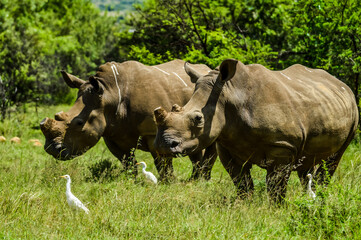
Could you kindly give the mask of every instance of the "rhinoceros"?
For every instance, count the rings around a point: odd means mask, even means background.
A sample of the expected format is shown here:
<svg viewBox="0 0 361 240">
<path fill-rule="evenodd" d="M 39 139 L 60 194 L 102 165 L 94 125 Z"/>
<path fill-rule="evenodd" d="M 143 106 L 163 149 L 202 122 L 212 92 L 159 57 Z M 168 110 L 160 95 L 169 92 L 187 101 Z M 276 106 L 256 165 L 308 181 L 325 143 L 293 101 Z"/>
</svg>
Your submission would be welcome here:
<svg viewBox="0 0 361 240">
<path fill-rule="evenodd" d="M 204 75 L 186 63 L 185 69 L 196 84 L 195 90 L 190 100 L 184 107 L 174 106 L 171 112 L 161 107 L 155 108 L 154 113 L 157 125 L 157 135 L 155 141 L 155 147 L 160 154 L 168 155 L 179 154 L 191 154 L 209 146 L 216 142 L 220 160 L 232 179 L 240 196 L 252 194 L 254 187 L 250 172 L 251 166 L 255 164 L 267 170 L 266 183 L 271 202 L 283 202 L 286 192 L 286 187 L 291 171 L 297 171 L 302 184 L 306 183 L 306 177 L 308 173 L 312 172 L 319 177 L 319 181 L 326 184 L 325 177 L 325 168 L 319 166 L 326 164 L 329 175 L 333 175 L 345 150 L 354 136 L 358 123 L 358 111 L 354 95 L 348 86 L 325 71 L 320 69 L 313 69 L 297 64 L 281 71 L 272 71 L 259 64 L 245 65 L 239 61 L 232 59 L 228 59 L 223 61 L 219 67 Z"/>
<path fill-rule="evenodd" d="M 173 173 L 171 158 L 159 158 L 154 149 L 153 144 L 156 133 L 156 126 L 154 122 L 153 110 L 156 106 L 163 105 L 170 110 L 174 101 L 183 106 L 193 94 L 194 86 L 184 69 L 184 61 L 180 60 L 173 61 L 154 66 L 147 66 L 135 61 L 127 61 L 122 63 L 110 62 L 101 65 L 95 75 L 91 77 L 86 81 L 63 71 L 61 72 L 64 80 L 70 88 L 79 88 L 77 100 L 68 112 L 60 112 L 55 114 L 55 119 L 44 118 L 40 124 L 41 129 L 46 138 L 44 148 L 47 153 L 60 160 L 69 160 L 84 153 L 98 142 L 102 136 L 110 151 L 122 162 L 125 169 L 136 174 L 136 161 L 132 155 L 132 149 L 136 148 L 140 136 L 141 138 L 139 149 L 150 152 L 155 160 L 155 164 L 162 180 Z M 202 157 L 203 152 L 193 153 L 189 155 L 194 167 L 192 177 L 197 178 L 202 175 L 209 180 L 212 166 L 216 157 L 216 148 L 214 144 Z M 211 70 L 205 65 L 197 64 L 192 67 L 205 74 Z"/>
</svg>

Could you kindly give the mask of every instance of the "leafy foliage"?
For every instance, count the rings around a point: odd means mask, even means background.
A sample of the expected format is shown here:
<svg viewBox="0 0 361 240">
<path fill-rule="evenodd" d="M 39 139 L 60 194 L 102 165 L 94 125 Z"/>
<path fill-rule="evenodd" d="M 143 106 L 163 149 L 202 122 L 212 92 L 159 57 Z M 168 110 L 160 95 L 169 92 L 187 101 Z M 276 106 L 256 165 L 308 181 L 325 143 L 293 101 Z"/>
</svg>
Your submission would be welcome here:
<svg viewBox="0 0 361 240">
<path fill-rule="evenodd" d="M 127 24 L 133 27 L 132 37 L 128 43 L 132 45 L 129 56 L 137 60 L 142 60 L 148 51 L 162 58 L 163 61 L 175 58 L 182 58 L 189 61 L 208 64 L 212 67 L 217 66 L 223 59 L 233 57 L 248 63 L 257 62 L 269 66 L 268 62 L 276 57 L 277 53 L 270 46 L 275 43 L 279 49 L 279 39 L 283 37 L 285 31 L 277 32 L 279 26 L 273 22 L 283 22 L 282 14 L 285 10 L 286 5 L 281 1 L 266 1 L 268 5 L 264 6 L 258 1 L 248 1 L 242 2 L 229 0 L 225 1 L 199 0 L 195 1 L 181 0 L 154 0 L 145 2 L 143 6 L 137 6 L 138 13 L 128 19 Z M 143 49 L 145 52 L 140 52 L 136 55 L 133 49 Z M 258 10 L 257 5 L 262 5 L 263 7 Z"/>
<path fill-rule="evenodd" d="M 361 62 L 361 2 L 356 0 L 344 1 L 300 0 L 296 3 L 291 14 L 292 18 L 292 31 L 289 40 L 293 52 L 298 53 L 288 59 L 288 63 L 302 63 L 312 67 L 325 69 L 329 72 L 345 82 L 350 86 L 359 102 L 359 97 Z"/>
<path fill-rule="evenodd" d="M 282 69 L 296 63 L 303 64 L 309 67 L 324 69 L 349 85 L 353 91 L 358 103 L 360 91 L 361 51 L 361 2 L 356 0 L 345 1 L 303 0 L 296 1 L 288 0 L 247 0 L 243 1 L 229 0 L 218 1 L 210 0 L 149 0 L 137 7 L 137 13 L 132 15 L 126 22 L 132 30 L 123 44 L 129 46 L 128 57 L 147 63 L 154 63 L 154 56 L 157 62 L 166 61 L 175 58 L 179 58 L 196 63 L 204 63 L 214 68 L 227 58 L 235 58 L 246 64 L 253 63 L 258 63 L 272 69 Z"/>
<path fill-rule="evenodd" d="M 51 0 L 47 1 L 35 0 L 21 0 L 14 2 L 7 0 L 0 0 L 0 88 L 0 92 L 2 115 L 11 106 L 28 101 L 34 101 L 55 103 L 72 101 L 74 94 L 63 84 L 57 71 L 64 69 L 81 77 L 94 73 L 95 68 L 105 61 L 114 60 L 119 62 L 132 59 L 148 64 L 157 64 L 179 58 L 195 63 L 204 63 L 213 68 L 219 65 L 225 58 L 235 58 L 247 64 L 258 63 L 272 69 L 283 69 L 295 63 L 303 64 L 309 67 L 322 68 L 348 84 L 359 102 L 361 50 L 361 2 L 356 0 L 339 1 L 309 0 L 247 0 L 243 1 L 229 0 L 141 0 L 121 2 L 129 8 L 129 4 L 136 3 L 133 7 L 136 11 L 129 12 L 123 21 L 95 8 L 89 0 Z M 95 1 L 99 5 L 116 6 L 115 2 L 110 0 Z M 113 9 L 107 9 L 114 13 Z"/>
<path fill-rule="evenodd" d="M 64 69 L 82 76 L 94 70 L 97 65 L 105 60 L 112 52 L 112 42 L 114 38 L 112 32 L 116 32 L 115 20 L 106 16 L 102 16 L 98 10 L 87 0 L 66 0 L 62 1 L 54 0 L 45 1 L 37 0 L 22 0 L 16 1 L 0 0 L 0 19 L 2 23 L 0 27 L 0 68 L 2 108 L 18 103 L 37 100 L 49 102 L 63 102 L 68 89 L 60 79 L 59 70 Z"/>
</svg>

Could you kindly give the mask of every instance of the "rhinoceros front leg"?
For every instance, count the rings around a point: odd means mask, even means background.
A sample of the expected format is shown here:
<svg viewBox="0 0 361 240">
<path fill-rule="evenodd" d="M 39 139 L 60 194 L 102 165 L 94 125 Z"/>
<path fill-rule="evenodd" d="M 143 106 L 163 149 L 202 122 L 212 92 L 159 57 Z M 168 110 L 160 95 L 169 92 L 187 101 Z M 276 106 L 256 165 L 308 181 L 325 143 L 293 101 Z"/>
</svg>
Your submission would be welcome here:
<svg viewBox="0 0 361 240">
<path fill-rule="evenodd" d="M 135 155 L 134 150 L 136 149 L 130 147 L 125 149 L 120 148 L 116 143 L 110 140 L 108 140 L 104 138 L 106 144 L 111 153 L 116 157 L 117 157 L 123 166 L 125 172 L 135 177 L 137 176 L 137 169 Z"/>
<path fill-rule="evenodd" d="M 153 157 L 155 165 L 159 175 L 159 180 L 162 181 L 169 181 L 170 179 L 174 179 L 174 171 L 172 163 L 172 157 L 168 157 L 158 156 L 154 148 L 154 140 L 155 136 L 143 136 L 142 139 L 147 145 L 148 149 Z"/>
<path fill-rule="evenodd" d="M 239 158 L 231 155 L 229 151 L 219 144 L 217 144 L 217 148 L 220 159 L 222 164 L 225 168 L 231 177 L 233 182 L 237 189 L 237 195 L 242 198 L 244 198 L 252 195 L 254 188 L 254 186 L 250 171 L 252 167 L 252 164 L 246 162 L 242 162 Z"/>
<path fill-rule="evenodd" d="M 191 179 L 198 179 L 202 177 L 207 180 L 210 180 L 211 176 L 211 171 L 216 160 L 217 156 L 216 143 L 213 143 L 213 144 L 205 149 L 204 154 L 200 153 L 189 155 L 189 157 L 192 163 L 193 167 L 192 176 L 191 174 Z"/>
<path fill-rule="evenodd" d="M 154 162 L 160 177 L 159 180 L 162 181 L 168 181 L 175 178 L 174 175 L 174 171 L 172 163 L 172 157 L 167 157 L 157 156 L 157 154 L 156 153 L 152 153 L 153 159 L 154 157 Z"/>
<path fill-rule="evenodd" d="M 267 168 L 266 182 L 267 186 L 267 190 L 271 200 L 276 203 L 278 204 L 283 203 L 286 195 L 286 190 L 288 181 L 291 174 L 292 169 L 292 165 L 290 164 L 276 164 L 278 165 L 271 166 Z"/>
</svg>

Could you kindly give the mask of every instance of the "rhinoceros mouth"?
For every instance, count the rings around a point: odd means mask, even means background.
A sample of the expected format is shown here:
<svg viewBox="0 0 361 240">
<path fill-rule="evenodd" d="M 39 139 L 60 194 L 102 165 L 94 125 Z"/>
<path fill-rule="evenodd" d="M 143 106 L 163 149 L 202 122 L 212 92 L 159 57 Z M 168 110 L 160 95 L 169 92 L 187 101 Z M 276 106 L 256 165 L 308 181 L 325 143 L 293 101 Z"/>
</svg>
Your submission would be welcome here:
<svg viewBox="0 0 361 240">
<path fill-rule="evenodd" d="M 72 154 L 66 146 L 60 143 L 56 143 L 53 141 L 50 142 L 46 142 L 44 148 L 47 153 L 51 155 L 58 160 L 67 161 L 65 160 L 70 160 L 82 154 Z"/>
</svg>

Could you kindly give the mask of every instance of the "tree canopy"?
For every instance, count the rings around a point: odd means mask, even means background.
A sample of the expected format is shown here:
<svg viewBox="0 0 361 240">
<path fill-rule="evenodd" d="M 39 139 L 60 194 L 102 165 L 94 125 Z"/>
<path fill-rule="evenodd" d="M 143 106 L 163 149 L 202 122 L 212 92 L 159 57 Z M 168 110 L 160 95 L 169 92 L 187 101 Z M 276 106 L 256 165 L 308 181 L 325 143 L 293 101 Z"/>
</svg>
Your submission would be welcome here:
<svg viewBox="0 0 361 240">
<path fill-rule="evenodd" d="M 52 103 L 69 101 L 68 90 L 60 79 L 59 70 L 63 69 L 84 76 L 95 69 L 97 65 L 104 61 L 113 52 L 114 33 L 116 29 L 116 20 L 101 14 L 90 1 L 82 0 L 50 0 L 46 1 L 38 0 L 20 0 L 16 1 L 0 0 L 0 48 L 0 91 L 2 115 L 4 117 L 6 108 L 11 105 L 31 101 L 52 102 Z"/>
<path fill-rule="evenodd" d="M 68 89 L 60 79 L 59 70 L 64 69 L 78 76 L 85 78 L 94 72 L 99 65 L 110 60 L 118 61 L 137 60 L 146 64 L 156 64 L 178 58 L 195 63 L 204 63 L 214 68 L 227 58 L 235 58 L 247 64 L 258 63 L 272 69 L 283 69 L 295 63 L 299 63 L 314 68 L 323 68 L 349 85 L 355 93 L 355 98 L 359 101 L 361 50 L 361 2 L 357 0 L 243 0 L 146 0 L 134 5 L 135 11 L 130 11 L 123 20 L 100 11 L 88 0 L 19 0 L 14 2 L 9 0 L 0 0 L 0 89 L 1 107 L 6 110 L 7 106 L 28 101 L 37 101 L 50 103 L 69 102 L 72 98 Z"/>
</svg>

